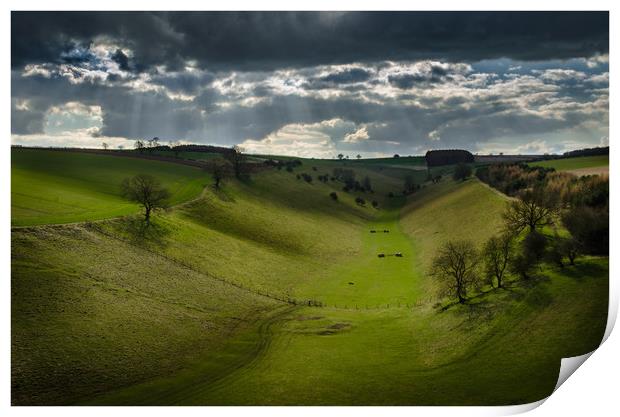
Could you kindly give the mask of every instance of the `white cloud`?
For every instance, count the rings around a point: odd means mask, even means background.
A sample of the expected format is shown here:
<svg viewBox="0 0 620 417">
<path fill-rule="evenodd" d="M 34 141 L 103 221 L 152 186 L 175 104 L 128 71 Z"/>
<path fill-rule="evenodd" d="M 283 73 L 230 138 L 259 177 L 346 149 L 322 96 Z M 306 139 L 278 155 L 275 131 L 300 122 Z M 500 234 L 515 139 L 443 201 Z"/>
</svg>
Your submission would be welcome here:
<svg viewBox="0 0 620 417">
<path fill-rule="evenodd" d="M 369 139 L 369 135 L 366 127 L 364 126 L 354 132 L 346 134 L 343 140 L 343 142 L 348 143 L 358 143 Z"/>
<path fill-rule="evenodd" d="M 432 141 L 439 141 L 441 138 L 440 132 L 437 130 L 433 130 L 428 134 L 428 138 Z"/>
<path fill-rule="evenodd" d="M 548 69 L 543 71 L 533 70 L 532 72 L 536 74 L 540 74 L 540 78 L 546 81 L 551 81 L 556 82 L 572 80 L 583 80 L 588 76 L 583 72 L 570 69 Z"/>
<path fill-rule="evenodd" d="M 608 54 L 604 54 L 602 55 L 596 55 L 593 57 L 586 59 L 584 59 L 588 68 L 595 68 L 599 66 L 600 65 L 605 64 L 609 62 L 609 56 Z"/>
<path fill-rule="evenodd" d="M 551 153 L 552 149 L 549 146 L 545 140 L 536 140 L 516 147 L 517 154 L 538 154 Z"/>
<path fill-rule="evenodd" d="M 101 136 L 93 137 L 90 132 L 78 131 L 73 132 L 56 135 L 39 134 L 35 135 L 21 135 L 11 134 L 11 143 L 14 145 L 52 147 L 67 147 L 90 148 L 102 148 L 103 142 L 107 143 L 112 149 L 122 145 L 126 149 L 132 149 L 134 141 L 130 139 L 119 137 L 109 137 Z"/>
</svg>

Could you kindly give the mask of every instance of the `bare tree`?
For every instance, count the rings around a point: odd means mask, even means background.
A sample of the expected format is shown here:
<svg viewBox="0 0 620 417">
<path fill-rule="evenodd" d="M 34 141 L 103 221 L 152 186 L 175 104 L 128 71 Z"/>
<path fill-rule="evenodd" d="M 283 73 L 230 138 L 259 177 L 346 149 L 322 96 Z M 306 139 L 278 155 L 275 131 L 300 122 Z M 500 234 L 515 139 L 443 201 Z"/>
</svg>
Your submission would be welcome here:
<svg viewBox="0 0 620 417">
<path fill-rule="evenodd" d="M 466 240 L 461 241 L 450 241 L 441 246 L 432 263 L 432 274 L 439 279 L 441 295 L 457 298 L 461 304 L 466 302 L 468 291 L 473 287 L 478 287 L 479 278 L 477 274 L 478 258 L 478 254 L 473 242 Z"/>
<path fill-rule="evenodd" d="M 517 234 L 524 230 L 529 228 L 530 232 L 535 232 L 537 228 L 553 224 L 555 218 L 559 213 L 559 206 L 555 198 L 541 189 L 525 191 L 517 200 L 509 202 L 503 216 L 506 228 L 514 234 Z"/>
<path fill-rule="evenodd" d="M 175 156 L 177 159 L 180 152 L 180 149 L 177 147 L 181 144 L 179 143 L 181 142 L 172 140 L 170 141 L 169 142 L 169 146 L 170 148 L 174 153 Z"/>
<path fill-rule="evenodd" d="M 143 206 L 146 225 L 150 224 L 150 218 L 152 211 L 162 208 L 165 208 L 170 195 L 169 191 L 163 187 L 159 181 L 152 176 L 145 174 L 140 174 L 130 178 L 124 179 L 121 185 L 122 196 L 131 201 L 137 202 Z"/>
<path fill-rule="evenodd" d="M 342 160 L 344 157 L 345 156 L 341 153 L 337 155 L 337 158 L 340 160 Z"/>
<path fill-rule="evenodd" d="M 494 236 L 489 239 L 484 246 L 482 255 L 484 262 L 485 270 L 487 277 L 493 286 L 493 280 L 497 280 L 497 287 L 499 288 L 503 287 L 503 277 L 511 258 L 513 237 L 509 233 L 505 233 L 498 236 Z"/>
<path fill-rule="evenodd" d="M 121 151 L 125 148 L 124 147 L 122 144 L 117 146 L 118 150 L 122 150 Z"/>
<path fill-rule="evenodd" d="M 236 145 L 225 155 L 230 162 L 234 171 L 235 177 L 240 178 L 243 174 L 244 166 L 245 160 L 246 162 L 246 157 L 243 153 L 243 148 L 237 145 Z"/>
<path fill-rule="evenodd" d="M 214 181 L 214 188 L 219 189 L 222 181 L 229 175 L 229 169 L 230 165 L 225 161 L 217 161 L 217 160 L 210 164 L 206 168 L 206 170 L 210 171 L 213 177 Z"/>
<path fill-rule="evenodd" d="M 148 145 L 151 149 L 152 148 L 159 146 L 159 138 L 157 137 L 153 137 L 152 139 L 148 140 Z"/>
<path fill-rule="evenodd" d="M 104 150 L 108 150 L 109 146 L 108 143 L 104 142 L 102 142 L 102 147 Z"/>
<path fill-rule="evenodd" d="M 141 153 L 142 153 L 145 147 L 145 143 L 141 140 L 137 139 L 139 140 L 135 140 L 134 144 L 134 148 L 137 150 Z"/>
</svg>

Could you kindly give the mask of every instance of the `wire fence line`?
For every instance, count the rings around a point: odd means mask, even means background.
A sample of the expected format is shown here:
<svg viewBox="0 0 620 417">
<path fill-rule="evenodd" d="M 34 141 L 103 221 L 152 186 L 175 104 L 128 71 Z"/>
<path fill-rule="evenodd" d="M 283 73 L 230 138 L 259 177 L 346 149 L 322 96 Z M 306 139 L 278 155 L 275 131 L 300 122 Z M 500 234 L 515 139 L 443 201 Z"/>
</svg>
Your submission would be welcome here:
<svg viewBox="0 0 620 417">
<path fill-rule="evenodd" d="M 147 247 L 135 244 L 129 240 L 104 230 L 101 225 L 94 222 L 87 222 L 83 225 L 89 229 L 115 240 L 147 252 L 155 256 L 162 258 L 183 268 L 242 290 L 248 292 L 286 304 L 303 307 L 326 308 L 340 310 L 376 310 L 411 309 L 427 305 L 432 301 L 430 298 L 426 300 L 418 300 L 414 302 L 374 303 L 329 303 L 314 299 L 291 297 L 287 295 L 277 294 L 271 292 L 249 287 L 222 277 L 212 273 L 198 270 L 191 265 L 183 261 L 153 250 Z"/>
</svg>

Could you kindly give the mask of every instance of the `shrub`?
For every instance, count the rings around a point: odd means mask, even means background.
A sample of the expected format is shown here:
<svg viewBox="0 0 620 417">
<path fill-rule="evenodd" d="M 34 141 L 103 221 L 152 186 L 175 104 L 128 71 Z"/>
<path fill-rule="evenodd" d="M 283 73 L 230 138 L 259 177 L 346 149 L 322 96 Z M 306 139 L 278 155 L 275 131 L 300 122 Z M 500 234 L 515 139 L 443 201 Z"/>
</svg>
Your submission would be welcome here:
<svg viewBox="0 0 620 417">
<path fill-rule="evenodd" d="M 355 201 L 358 205 L 363 206 L 364 206 L 366 202 L 365 201 L 364 199 L 360 197 L 356 197 Z"/>
<path fill-rule="evenodd" d="M 609 251 L 609 213 L 607 208 L 596 208 L 585 206 L 571 208 L 562 217 L 562 222 L 583 251 L 589 254 L 608 255 Z"/>
<path fill-rule="evenodd" d="M 330 196 L 332 200 L 337 201 L 338 201 L 338 196 L 336 192 L 332 192 L 328 195 Z"/>
<path fill-rule="evenodd" d="M 371 203 L 374 208 L 377 208 L 379 204 L 376 200 L 373 200 L 372 203 Z"/>
<path fill-rule="evenodd" d="M 472 168 L 468 165 L 464 163 L 460 163 L 458 164 L 457 164 L 453 173 L 453 179 L 456 181 L 460 180 L 463 181 L 472 175 Z"/>
</svg>

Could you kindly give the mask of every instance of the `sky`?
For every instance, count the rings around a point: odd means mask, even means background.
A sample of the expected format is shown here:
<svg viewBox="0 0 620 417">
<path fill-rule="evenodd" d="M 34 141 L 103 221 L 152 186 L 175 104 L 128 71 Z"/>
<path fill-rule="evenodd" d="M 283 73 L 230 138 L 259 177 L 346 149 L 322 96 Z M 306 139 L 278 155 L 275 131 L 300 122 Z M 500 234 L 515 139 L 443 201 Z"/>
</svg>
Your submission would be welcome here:
<svg viewBox="0 0 620 417">
<path fill-rule="evenodd" d="M 609 16 L 607 12 L 11 12 L 11 144 L 100 148 L 104 142 L 114 147 L 132 148 L 135 140 L 159 137 L 161 142 L 237 145 L 252 153 L 331 158 L 338 154 L 368 157 L 423 154 L 430 149 L 467 149 L 475 153 L 533 154 L 558 153 L 579 148 L 609 145 Z"/>
</svg>

